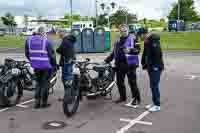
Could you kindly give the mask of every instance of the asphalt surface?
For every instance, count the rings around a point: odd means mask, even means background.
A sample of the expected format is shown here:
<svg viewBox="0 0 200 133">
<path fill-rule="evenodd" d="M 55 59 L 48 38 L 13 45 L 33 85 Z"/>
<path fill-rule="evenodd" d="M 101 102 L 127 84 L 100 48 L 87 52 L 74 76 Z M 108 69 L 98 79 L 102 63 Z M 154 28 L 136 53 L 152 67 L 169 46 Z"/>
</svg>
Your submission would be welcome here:
<svg viewBox="0 0 200 133">
<path fill-rule="evenodd" d="M 49 101 L 52 105 L 50 108 L 37 110 L 33 109 L 33 102 L 22 104 L 27 107 L 14 107 L 0 111 L 0 128 L 2 133 L 67 133 L 65 132 L 74 133 L 124 133 L 119 129 L 125 129 L 126 127 L 125 133 L 199 133 L 200 127 L 199 128 L 200 118 L 199 112 L 200 108 L 200 96 L 199 98 L 200 91 L 199 87 L 200 79 L 200 62 L 199 58 L 200 54 L 196 53 L 169 53 L 164 55 L 166 67 L 166 71 L 162 74 L 161 85 L 161 111 L 156 113 L 151 113 L 147 112 L 144 106 L 151 103 L 151 92 L 149 88 L 149 83 L 147 73 L 141 70 L 141 68 L 138 69 L 138 85 L 140 89 L 142 98 L 142 104 L 139 109 L 135 109 L 124 106 L 124 104 L 116 104 L 112 101 L 118 99 L 117 86 L 113 90 L 113 98 L 110 100 L 103 98 L 99 98 L 95 100 L 90 100 L 84 99 L 81 103 L 78 112 L 73 118 L 66 118 L 62 111 L 62 103 L 57 100 L 63 96 L 63 87 L 59 79 L 55 88 L 55 93 L 49 97 Z M 49 121 L 61 121 L 66 123 L 66 127 L 62 129 L 50 130 L 46 130 L 42 128 L 43 124 Z M 0 62 L 3 62 L 4 57 L 11 57 L 20 60 L 24 59 L 23 53 L 13 53 L 8 51 L 5 53 L 1 53 Z M 84 58 L 88 57 L 95 61 L 101 61 L 106 57 L 106 53 L 102 54 L 85 54 L 77 56 Z M 22 103 L 33 99 L 33 92 L 25 92 Z M 132 120 L 130 124 L 128 122 L 120 121 L 120 119 L 128 119 Z M 127 92 L 130 101 L 130 90 L 127 88 Z M 14 117 L 14 121 L 9 119 Z M 194 75 L 192 79 L 190 75 Z M 133 120 L 139 121 L 139 123 Z M 143 124 L 140 124 L 142 120 Z M 185 77 L 187 75 L 190 77 Z M 59 78 L 60 74 L 58 74 Z"/>
</svg>

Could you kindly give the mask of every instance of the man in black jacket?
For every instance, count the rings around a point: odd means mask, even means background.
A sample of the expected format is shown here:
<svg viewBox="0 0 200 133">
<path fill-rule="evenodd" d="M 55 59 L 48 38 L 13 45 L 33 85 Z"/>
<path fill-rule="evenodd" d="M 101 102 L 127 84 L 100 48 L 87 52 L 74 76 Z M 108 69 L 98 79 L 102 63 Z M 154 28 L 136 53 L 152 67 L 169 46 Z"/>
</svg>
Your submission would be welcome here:
<svg viewBox="0 0 200 133">
<path fill-rule="evenodd" d="M 62 68 L 62 79 L 65 90 L 65 93 L 67 89 L 68 91 L 68 89 L 72 84 L 73 74 L 72 76 L 73 68 L 73 61 L 75 58 L 75 50 L 74 45 L 76 41 L 76 38 L 70 33 L 66 34 L 65 31 L 61 30 L 58 33 L 59 35 L 62 40 L 62 42 L 59 48 L 56 50 L 59 55 L 60 53 L 60 63 L 59 63 Z"/>
<path fill-rule="evenodd" d="M 160 37 L 158 34 L 152 33 L 147 33 L 149 32 L 145 29 L 142 34 L 144 34 L 145 39 L 144 42 L 144 49 L 142 57 L 142 63 L 143 69 L 148 71 L 148 73 L 150 81 L 150 85 L 152 92 L 153 107 L 152 105 L 145 107 L 147 108 L 152 112 L 160 111 L 160 91 L 159 87 L 160 79 L 161 74 L 164 69 L 163 57 L 162 50 L 160 44 Z"/>
<path fill-rule="evenodd" d="M 131 89 L 132 95 L 131 105 L 135 108 L 137 108 L 141 101 L 140 94 L 137 84 L 137 81 L 136 70 L 139 65 L 138 56 L 140 49 L 139 45 L 137 43 L 135 36 L 131 35 L 128 34 L 128 29 L 127 25 L 121 25 L 120 28 L 121 36 L 119 40 L 115 43 L 113 52 L 105 59 L 105 62 L 108 63 L 112 61 L 113 59 L 115 60 L 115 64 L 117 71 L 117 85 L 119 90 L 120 98 L 115 102 L 118 103 L 124 102 L 127 100 L 125 82 L 124 84 L 125 78 L 126 74 L 127 75 L 129 83 Z M 130 47 L 127 49 L 128 44 Z"/>
</svg>

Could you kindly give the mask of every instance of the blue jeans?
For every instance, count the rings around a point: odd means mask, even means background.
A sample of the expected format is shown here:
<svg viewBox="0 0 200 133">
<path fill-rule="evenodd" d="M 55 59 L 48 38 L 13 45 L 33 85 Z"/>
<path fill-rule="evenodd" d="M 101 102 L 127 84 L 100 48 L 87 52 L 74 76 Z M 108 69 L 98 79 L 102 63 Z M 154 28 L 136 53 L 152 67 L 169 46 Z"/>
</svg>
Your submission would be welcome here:
<svg viewBox="0 0 200 133">
<path fill-rule="evenodd" d="M 73 85 L 71 81 L 72 81 L 74 77 L 73 76 L 73 64 L 64 64 L 63 68 L 62 69 L 62 79 L 64 87 L 65 94 L 64 95 L 65 98 L 64 99 L 68 101 L 69 100 L 72 98 L 73 97 L 71 97 L 74 91 L 73 92 L 72 85 Z"/>
<path fill-rule="evenodd" d="M 159 106 L 160 106 L 160 90 L 159 85 L 160 81 L 161 71 L 158 67 L 153 67 L 149 70 L 148 71 L 150 82 L 150 86 L 152 93 L 152 98 L 154 105 Z"/>
<path fill-rule="evenodd" d="M 73 73 L 72 75 L 73 69 L 73 64 L 64 64 L 63 68 L 62 69 L 62 79 L 63 81 L 72 80 L 73 78 Z"/>
</svg>

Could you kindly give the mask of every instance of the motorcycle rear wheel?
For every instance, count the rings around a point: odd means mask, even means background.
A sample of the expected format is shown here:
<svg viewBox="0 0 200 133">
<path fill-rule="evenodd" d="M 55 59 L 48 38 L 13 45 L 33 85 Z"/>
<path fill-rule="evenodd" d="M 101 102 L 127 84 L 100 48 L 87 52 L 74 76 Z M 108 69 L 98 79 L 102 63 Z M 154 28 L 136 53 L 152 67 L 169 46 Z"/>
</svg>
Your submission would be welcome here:
<svg viewBox="0 0 200 133">
<path fill-rule="evenodd" d="M 7 84 L 2 84 L 0 87 L 0 106 L 3 107 L 8 107 L 13 106 L 17 104 L 18 104 L 18 103 L 20 99 L 20 97 L 18 95 L 18 91 L 16 83 L 13 81 L 11 81 Z M 10 93 L 13 93 L 9 96 L 8 92 L 11 86 L 15 88 L 12 88 L 16 91 L 12 92 Z"/>
</svg>

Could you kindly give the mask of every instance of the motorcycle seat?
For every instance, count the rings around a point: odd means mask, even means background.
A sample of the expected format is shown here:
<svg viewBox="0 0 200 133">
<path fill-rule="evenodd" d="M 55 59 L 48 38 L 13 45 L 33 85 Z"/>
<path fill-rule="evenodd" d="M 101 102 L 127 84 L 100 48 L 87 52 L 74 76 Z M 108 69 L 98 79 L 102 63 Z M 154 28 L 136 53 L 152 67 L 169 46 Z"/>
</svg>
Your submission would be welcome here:
<svg viewBox="0 0 200 133">
<path fill-rule="evenodd" d="M 107 67 L 102 65 L 103 66 L 94 66 L 93 69 L 94 71 L 99 72 L 103 72 L 107 70 Z"/>
</svg>

